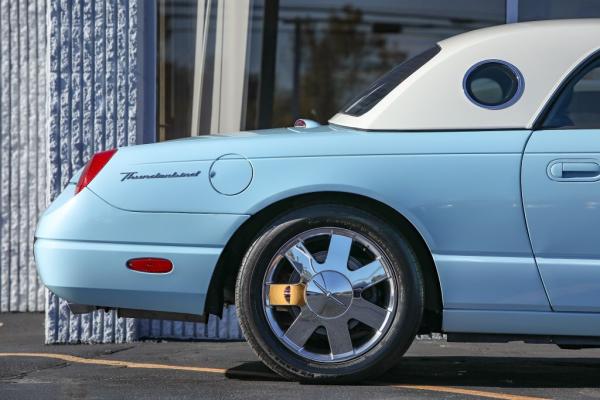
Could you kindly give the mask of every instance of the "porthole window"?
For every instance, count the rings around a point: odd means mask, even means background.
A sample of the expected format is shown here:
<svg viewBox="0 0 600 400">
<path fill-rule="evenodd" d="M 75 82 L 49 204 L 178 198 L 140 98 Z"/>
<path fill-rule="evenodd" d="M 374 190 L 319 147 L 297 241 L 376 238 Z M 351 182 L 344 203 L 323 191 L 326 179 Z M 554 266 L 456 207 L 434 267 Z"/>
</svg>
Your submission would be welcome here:
<svg viewBox="0 0 600 400">
<path fill-rule="evenodd" d="M 479 63 L 470 68 L 465 75 L 463 85 L 465 93 L 472 102 L 481 107 L 491 109 L 500 109 L 508 107 L 515 103 L 520 97 L 524 88 L 524 81 L 522 75 L 516 67 L 506 62 L 498 60 L 488 60 Z"/>
</svg>

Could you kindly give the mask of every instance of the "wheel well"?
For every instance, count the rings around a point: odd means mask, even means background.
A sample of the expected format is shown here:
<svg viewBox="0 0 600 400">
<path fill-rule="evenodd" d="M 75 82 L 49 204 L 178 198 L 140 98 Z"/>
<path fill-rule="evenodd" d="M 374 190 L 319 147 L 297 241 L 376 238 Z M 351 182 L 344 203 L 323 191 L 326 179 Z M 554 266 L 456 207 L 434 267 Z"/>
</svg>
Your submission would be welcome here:
<svg viewBox="0 0 600 400">
<path fill-rule="evenodd" d="M 235 285 L 238 272 L 245 253 L 261 231 L 268 223 L 284 212 L 292 208 L 297 208 L 313 204 L 331 203 L 352 206 L 377 215 L 385 220 L 393 223 L 409 241 L 415 251 L 422 269 L 425 285 L 425 310 L 421 327 L 419 333 L 423 334 L 435 332 L 441 332 L 442 312 L 442 298 L 439 280 L 431 253 L 422 237 L 412 224 L 403 216 L 393 208 L 381 202 L 368 197 L 354 194 L 334 192 L 319 192 L 295 196 L 281 200 L 268 206 L 252 216 L 237 230 L 224 248 L 214 271 L 209 287 L 204 311 L 205 315 L 212 314 L 221 316 L 224 303 L 233 304 L 235 301 Z"/>
</svg>

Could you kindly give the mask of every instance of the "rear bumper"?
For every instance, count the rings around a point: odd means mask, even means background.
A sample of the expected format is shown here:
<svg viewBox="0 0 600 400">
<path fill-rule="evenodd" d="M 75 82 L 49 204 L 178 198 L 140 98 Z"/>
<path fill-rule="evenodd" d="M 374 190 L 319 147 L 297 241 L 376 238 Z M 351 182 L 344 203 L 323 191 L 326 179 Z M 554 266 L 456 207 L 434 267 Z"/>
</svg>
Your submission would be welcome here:
<svg viewBox="0 0 600 400">
<path fill-rule="evenodd" d="M 188 214 L 182 213 L 148 213 L 124 211 L 111 206 L 87 188 L 74 197 L 74 185 L 70 184 L 48 209 L 39 221 L 34 249 L 38 270 L 45 285 L 53 292 L 70 302 L 98 306 L 202 315 L 209 282 L 223 248 L 236 229 L 248 218 L 244 215 Z M 173 262 L 174 270 L 165 274 L 150 274 L 129 270 L 126 266 L 127 260 L 139 257 L 154 257 L 167 258 Z"/>
<path fill-rule="evenodd" d="M 76 303 L 119 308 L 126 308 L 197 314 L 202 314 L 207 287 L 215 265 L 221 252 L 221 248 L 206 248 L 86 242 L 38 239 L 35 245 L 35 252 L 40 276 L 48 288 L 60 297 Z M 126 268 L 126 263 L 129 259 L 148 256 L 166 258 L 173 262 L 174 268 L 172 272 L 165 274 L 152 274 L 136 272 Z"/>
</svg>

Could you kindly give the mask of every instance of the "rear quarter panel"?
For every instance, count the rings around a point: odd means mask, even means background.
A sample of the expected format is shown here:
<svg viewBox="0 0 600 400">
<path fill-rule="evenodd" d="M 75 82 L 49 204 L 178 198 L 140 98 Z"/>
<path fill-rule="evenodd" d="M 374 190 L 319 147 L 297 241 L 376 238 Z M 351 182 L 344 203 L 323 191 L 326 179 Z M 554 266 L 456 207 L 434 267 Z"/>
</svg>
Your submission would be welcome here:
<svg viewBox="0 0 600 400">
<path fill-rule="evenodd" d="M 120 150 L 107 167 L 90 185 L 91 189 L 113 206 L 127 210 L 250 215 L 279 200 L 300 194 L 327 191 L 347 192 L 367 196 L 390 205 L 408 219 L 420 233 L 432 252 L 441 281 L 445 308 L 465 309 L 548 310 L 548 304 L 531 251 L 523 216 L 520 186 L 520 170 L 522 153 L 530 131 L 445 132 L 389 132 L 333 131 L 329 128 L 301 133 L 272 134 L 184 141 Z M 230 153 L 243 155 L 252 166 L 252 182 L 242 193 L 232 196 L 220 194 L 211 187 L 209 175 L 210 167 L 216 158 Z M 160 171 L 202 171 L 195 179 L 158 179 L 121 181 L 122 173 L 129 171 L 151 174 Z"/>
<path fill-rule="evenodd" d="M 88 187 L 111 205 L 129 211 L 229 214 L 253 214 L 276 201 L 299 194 L 323 191 L 340 191 L 368 196 L 390 205 L 412 222 L 422 234 L 433 251 L 445 253 L 492 255 L 501 250 L 512 257 L 531 253 L 524 226 L 519 179 L 522 152 L 530 131 L 444 132 L 376 132 L 342 131 L 332 133 L 280 134 L 245 136 L 237 138 L 179 141 L 121 149 Z M 209 172 L 213 161 L 223 154 L 241 154 L 250 162 L 253 171 L 252 182 L 244 192 L 233 196 L 220 194 L 211 187 Z M 196 178 L 122 180 L 124 173 L 133 171 L 142 174 L 202 171 Z M 504 246 L 497 246 L 500 239 Z"/>
</svg>

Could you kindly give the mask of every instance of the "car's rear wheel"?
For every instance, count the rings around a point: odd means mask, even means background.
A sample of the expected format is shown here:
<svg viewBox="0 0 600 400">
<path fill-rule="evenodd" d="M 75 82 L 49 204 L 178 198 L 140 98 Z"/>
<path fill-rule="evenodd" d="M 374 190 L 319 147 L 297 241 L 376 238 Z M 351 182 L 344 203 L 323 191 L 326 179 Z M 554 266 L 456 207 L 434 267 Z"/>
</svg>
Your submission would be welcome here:
<svg viewBox="0 0 600 400">
<path fill-rule="evenodd" d="M 315 205 L 287 213 L 277 219 L 264 230 L 246 254 L 237 280 L 236 299 L 240 323 L 246 338 L 259 357 L 272 369 L 286 378 L 319 381 L 353 381 L 381 373 L 394 364 L 411 344 L 419 325 L 423 308 L 423 286 L 418 261 L 407 240 L 389 223 L 371 214 L 356 208 L 338 205 Z"/>
</svg>

